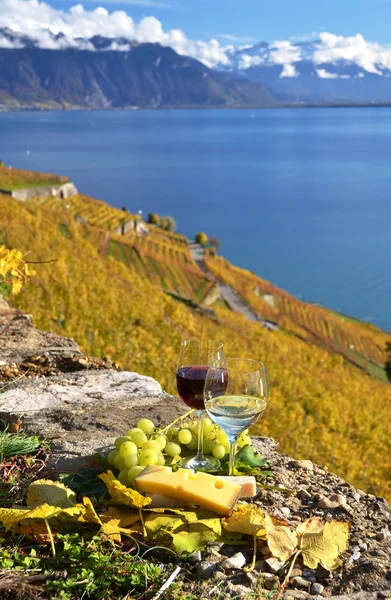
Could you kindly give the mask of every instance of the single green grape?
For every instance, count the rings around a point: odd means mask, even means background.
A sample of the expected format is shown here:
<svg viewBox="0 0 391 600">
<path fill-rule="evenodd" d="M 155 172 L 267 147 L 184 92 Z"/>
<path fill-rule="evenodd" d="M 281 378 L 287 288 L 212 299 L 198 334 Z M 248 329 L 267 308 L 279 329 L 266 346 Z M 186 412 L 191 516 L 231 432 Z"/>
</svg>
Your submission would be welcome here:
<svg viewBox="0 0 391 600">
<path fill-rule="evenodd" d="M 191 450 L 196 450 L 198 446 L 198 437 L 193 433 L 191 441 L 187 444 L 185 445 Z"/>
<path fill-rule="evenodd" d="M 124 460 L 125 467 L 129 469 L 138 464 L 139 458 L 138 454 L 137 453 L 135 454 L 130 454 L 125 457 Z"/>
<path fill-rule="evenodd" d="M 146 418 L 143 418 L 138 421 L 137 426 L 139 428 L 145 433 L 151 433 L 154 431 L 155 427 L 154 423 L 150 420 Z"/>
<path fill-rule="evenodd" d="M 131 440 L 131 438 L 127 436 L 123 436 L 115 439 L 114 444 L 118 451 L 120 447 L 124 442 L 130 442 Z"/>
<path fill-rule="evenodd" d="M 158 459 L 156 464 L 160 466 L 164 466 L 165 464 L 165 459 L 162 453 L 158 453 Z"/>
<path fill-rule="evenodd" d="M 158 460 L 158 456 L 156 451 L 152 449 L 146 449 L 141 452 L 139 456 L 139 464 L 142 466 L 147 466 L 151 464 L 157 464 Z"/>
<path fill-rule="evenodd" d="M 120 472 L 117 478 L 120 482 L 123 485 L 128 486 L 129 484 L 129 477 L 128 472 L 129 474 L 129 469 L 126 469 L 126 468 Z"/>
<path fill-rule="evenodd" d="M 144 432 L 136 432 L 132 434 L 131 440 L 137 447 L 141 447 L 148 439 Z"/>
<path fill-rule="evenodd" d="M 214 428 L 214 424 L 210 418 L 206 417 L 203 420 L 203 430 L 204 434 L 206 434 L 210 432 Z"/>
<path fill-rule="evenodd" d="M 214 457 L 218 459 L 222 459 L 225 455 L 226 454 L 225 447 L 221 444 L 215 443 L 212 448 L 212 453 Z"/>
<path fill-rule="evenodd" d="M 177 441 L 177 436 L 179 432 L 179 428 L 175 427 L 172 427 L 168 430 L 167 435 L 169 441 Z"/>
<path fill-rule="evenodd" d="M 204 437 L 203 442 L 203 453 L 206 454 L 210 454 L 212 451 L 212 449 L 215 444 L 215 439 L 205 439 Z"/>
<path fill-rule="evenodd" d="M 122 471 L 123 470 L 125 465 L 124 462 L 124 458 L 119 454 L 114 458 L 113 462 L 113 466 L 120 471 Z"/>
<path fill-rule="evenodd" d="M 169 442 L 166 446 L 165 449 L 166 454 L 171 457 L 182 454 L 181 453 L 181 447 L 177 444 L 173 442 Z"/>
<path fill-rule="evenodd" d="M 138 465 L 133 467 L 128 471 L 128 480 L 130 485 L 133 485 L 135 481 L 135 479 L 139 474 L 140 472 L 144 470 L 145 467 L 143 466 Z"/>
<path fill-rule="evenodd" d="M 109 464 L 112 465 L 114 464 L 113 461 L 115 457 L 119 454 L 118 450 L 113 450 L 108 454 L 107 459 Z"/>
<path fill-rule="evenodd" d="M 136 444 L 131 441 L 127 441 L 120 445 L 119 452 L 124 459 L 127 455 L 136 454 L 138 450 Z"/>
<path fill-rule="evenodd" d="M 223 430 L 219 428 L 216 433 L 216 436 L 217 442 L 224 445 L 229 444 L 228 436 L 227 435 Z"/>
<path fill-rule="evenodd" d="M 152 440 L 154 439 L 146 441 L 142 445 L 142 450 L 151 449 L 155 451 L 156 452 L 160 452 L 161 448 L 159 442 L 156 440 Z"/>
<path fill-rule="evenodd" d="M 160 446 L 160 450 L 164 450 L 165 447 L 167 443 L 167 439 L 166 436 L 162 435 L 160 435 L 154 440 L 158 442 Z"/>
<path fill-rule="evenodd" d="M 131 438 L 133 433 L 139 432 L 143 432 L 142 431 L 140 428 L 136 427 L 132 428 L 126 433 L 126 437 L 127 436 Z"/>
<path fill-rule="evenodd" d="M 185 445 L 192 441 L 192 432 L 188 429 L 183 428 L 179 430 L 178 435 L 178 440 L 181 444 Z"/>
</svg>

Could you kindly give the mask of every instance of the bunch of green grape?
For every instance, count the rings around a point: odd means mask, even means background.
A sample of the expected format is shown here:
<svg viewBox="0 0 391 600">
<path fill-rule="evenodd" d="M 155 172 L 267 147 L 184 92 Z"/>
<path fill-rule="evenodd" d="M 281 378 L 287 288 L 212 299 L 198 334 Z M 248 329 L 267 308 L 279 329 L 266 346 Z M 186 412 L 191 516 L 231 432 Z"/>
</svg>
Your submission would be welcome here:
<svg viewBox="0 0 391 600">
<path fill-rule="evenodd" d="M 116 449 L 110 452 L 107 458 L 109 463 L 119 471 L 118 480 L 124 485 L 133 487 L 137 476 L 148 465 L 168 465 L 177 463 L 181 455 L 188 455 L 196 452 L 198 443 L 198 432 L 200 424 L 198 419 L 180 420 L 180 427 L 173 426 L 162 429 L 157 428 L 153 422 L 145 417 L 138 421 L 137 426 L 129 430 L 125 435 L 116 439 L 114 443 Z M 226 433 L 208 418 L 203 419 L 203 454 L 211 455 L 222 461 L 229 453 L 229 442 Z M 247 445 L 251 445 L 251 439 L 246 430 L 239 437 L 237 441 L 237 449 Z"/>
</svg>

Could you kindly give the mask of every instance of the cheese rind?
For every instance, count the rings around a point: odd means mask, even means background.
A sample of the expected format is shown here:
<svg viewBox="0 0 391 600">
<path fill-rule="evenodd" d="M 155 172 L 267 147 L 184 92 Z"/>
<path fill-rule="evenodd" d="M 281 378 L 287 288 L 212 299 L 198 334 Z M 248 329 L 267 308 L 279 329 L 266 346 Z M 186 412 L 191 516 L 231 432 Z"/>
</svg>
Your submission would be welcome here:
<svg viewBox="0 0 391 600">
<path fill-rule="evenodd" d="M 181 469 L 173 473 L 170 467 L 161 467 L 157 465 L 149 465 L 137 476 L 135 481 L 137 489 L 142 492 L 173 497 L 205 508 L 227 517 L 231 512 L 240 496 L 241 486 L 231 481 L 227 481 L 220 477 L 201 472 L 194 472 L 188 469 Z"/>
<path fill-rule="evenodd" d="M 219 478 L 225 481 L 230 481 L 237 484 L 241 486 L 240 498 L 252 497 L 257 494 L 256 481 L 255 476 L 222 476 Z"/>
</svg>

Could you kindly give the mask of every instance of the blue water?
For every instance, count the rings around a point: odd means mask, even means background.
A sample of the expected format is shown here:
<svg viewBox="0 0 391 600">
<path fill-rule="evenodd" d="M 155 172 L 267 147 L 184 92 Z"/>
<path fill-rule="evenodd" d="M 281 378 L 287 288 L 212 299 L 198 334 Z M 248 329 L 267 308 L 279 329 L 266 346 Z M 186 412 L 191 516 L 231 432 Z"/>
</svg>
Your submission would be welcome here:
<svg viewBox="0 0 391 600">
<path fill-rule="evenodd" d="M 372 322 L 391 332 L 391 108 L 341 108 L 337 109 L 214 110 L 0 113 L 0 160 L 17 167 L 69 175 L 82 192 L 131 211 L 155 212 L 176 218 L 179 231 L 191 236 L 201 229 L 222 240 L 221 253 L 234 263 L 255 272 L 306 301 L 320 301 L 327 306 Z"/>
</svg>

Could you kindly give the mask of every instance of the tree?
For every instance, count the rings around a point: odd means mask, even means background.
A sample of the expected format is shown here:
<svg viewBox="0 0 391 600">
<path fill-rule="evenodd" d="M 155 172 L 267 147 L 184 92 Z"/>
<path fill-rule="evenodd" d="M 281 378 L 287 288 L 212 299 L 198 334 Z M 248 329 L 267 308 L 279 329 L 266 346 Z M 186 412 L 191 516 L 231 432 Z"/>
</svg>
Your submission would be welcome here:
<svg viewBox="0 0 391 600">
<path fill-rule="evenodd" d="M 161 225 L 161 219 L 158 214 L 154 213 L 149 213 L 148 215 L 147 222 L 151 224 L 153 224 L 159 226 Z"/>
<path fill-rule="evenodd" d="M 195 242 L 204 246 L 208 243 L 209 240 L 207 235 L 203 232 L 198 232 L 195 237 Z"/>
<path fill-rule="evenodd" d="M 165 230 L 174 233 L 176 230 L 176 221 L 171 216 L 167 216 L 163 218 L 164 220 L 164 226 L 162 226 Z"/>
<path fill-rule="evenodd" d="M 387 342 L 386 345 L 387 358 L 385 364 L 385 370 L 388 378 L 391 382 L 391 342 Z"/>
<path fill-rule="evenodd" d="M 209 238 L 209 245 L 217 251 L 219 250 L 221 246 L 221 242 L 218 238 L 214 237 L 210 237 L 212 238 Z"/>
</svg>

